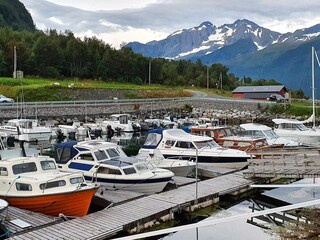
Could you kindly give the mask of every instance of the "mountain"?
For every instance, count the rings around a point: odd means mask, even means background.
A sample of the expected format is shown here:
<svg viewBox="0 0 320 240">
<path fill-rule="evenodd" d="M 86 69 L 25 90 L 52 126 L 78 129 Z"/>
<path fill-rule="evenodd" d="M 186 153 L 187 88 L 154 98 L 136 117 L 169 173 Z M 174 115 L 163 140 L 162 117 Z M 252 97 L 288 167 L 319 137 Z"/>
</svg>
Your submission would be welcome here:
<svg viewBox="0 0 320 240">
<path fill-rule="evenodd" d="M 250 52 L 262 49 L 271 44 L 280 40 L 281 40 L 282 34 L 263 28 L 248 20 L 238 20 L 231 24 L 226 24 L 219 27 L 214 26 L 211 22 L 205 22 L 196 27 L 189 29 L 180 30 L 173 33 L 163 40 L 158 41 L 154 41 L 144 44 L 136 42 L 128 43 L 126 47 L 130 47 L 134 51 L 149 57 L 162 57 L 175 59 L 194 58 L 200 56 L 207 55 L 227 46 L 236 44 L 240 40 L 251 40 L 250 45 L 254 44 L 255 48 L 250 48 Z M 240 41 L 241 45 L 244 42 Z"/>
<path fill-rule="evenodd" d="M 14 30 L 22 30 L 35 31 L 35 25 L 32 18 L 30 14 L 22 3 L 17 0 L 0 0 L 0 27 L 10 27 Z"/>
<path fill-rule="evenodd" d="M 230 71 L 239 77 L 248 76 L 254 79 L 274 79 L 282 83 L 291 89 L 300 89 L 304 90 L 305 94 L 310 96 L 311 90 L 311 45 L 320 50 L 320 24 L 307 28 L 296 30 L 295 32 L 282 34 L 262 27 L 249 20 L 238 20 L 231 24 L 225 24 L 219 27 L 214 26 L 211 22 L 205 22 L 196 27 L 180 30 L 173 33 L 163 40 L 158 41 L 154 41 L 144 44 L 133 42 L 127 44 L 134 52 L 143 54 L 148 57 L 162 57 L 172 59 L 188 59 L 195 61 L 199 59 L 205 64 L 221 63 L 229 67 Z"/>
</svg>

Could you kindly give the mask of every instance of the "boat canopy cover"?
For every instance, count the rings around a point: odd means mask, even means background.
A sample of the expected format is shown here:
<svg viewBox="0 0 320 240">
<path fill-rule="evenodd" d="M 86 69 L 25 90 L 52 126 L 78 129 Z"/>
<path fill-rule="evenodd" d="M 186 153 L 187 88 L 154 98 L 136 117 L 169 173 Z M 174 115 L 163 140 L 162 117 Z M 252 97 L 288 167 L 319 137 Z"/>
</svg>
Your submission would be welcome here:
<svg viewBox="0 0 320 240">
<path fill-rule="evenodd" d="M 267 126 L 262 124 L 252 123 L 249 123 L 245 124 L 240 124 L 239 126 L 244 129 L 247 130 L 255 130 L 266 131 L 271 129 L 271 128 Z"/>
<path fill-rule="evenodd" d="M 281 124 L 285 123 L 294 124 L 300 124 L 304 123 L 300 121 L 295 119 L 272 119 L 272 121 L 276 124 Z"/>
<path fill-rule="evenodd" d="M 142 148 L 149 149 L 156 149 L 162 138 L 162 134 L 164 129 L 155 129 L 148 131 L 148 135 L 146 140 Z"/>
<path fill-rule="evenodd" d="M 58 143 L 55 147 L 55 159 L 57 163 L 61 163 L 64 164 L 66 163 L 72 158 L 76 155 L 78 154 L 78 152 L 74 147 L 77 143 L 77 141 L 68 141 L 70 142 L 66 142 L 59 144 Z"/>
</svg>

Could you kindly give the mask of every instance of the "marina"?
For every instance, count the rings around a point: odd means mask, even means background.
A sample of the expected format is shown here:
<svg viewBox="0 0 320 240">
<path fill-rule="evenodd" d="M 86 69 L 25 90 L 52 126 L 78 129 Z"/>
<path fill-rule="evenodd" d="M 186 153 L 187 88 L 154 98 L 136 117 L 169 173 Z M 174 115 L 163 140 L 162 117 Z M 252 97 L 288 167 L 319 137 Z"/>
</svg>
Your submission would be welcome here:
<svg viewBox="0 0 320 240">
<path fill-rule="evenodd" d="M 85 0 L 72 1 L 34 0 L 0 0 L 0 143 L 0 240 L 135 240 L 203 240 L 214 239 L 231 240 L 273 240 L 318 239 L 320 235 L 320 136 L 319 95 L 316 91 L 320 66 L 318 51 L 320 40 L 320 24 L 317 25 L 316 3 L 290 5 L 276 2 L 252 4 L 245 0 L 242 4 L 187 1 L 142 1 L 138 4 L 127 1 L 85 3 Z M 154 19 L 160 12 L 164 17 Z M 222 25 L 211 23 L 212 18 Z"/>
<path fill-rule="evenodd" d="M 102 184 L 92 199 L 88 215 L 77 217 L 61 214 L 53 218 L 45 215 L 37 221 L 29 220 L 27 211 L 9 206 L 7 211 L 2 213 L 2 230 L 8 239 L 111 239 L 126 236 L 130 237 L 167 222 L 180 218 L 181 214 L 190 214 L 199 210 L 218 204 L 223 199 L 230 202 L 243 194 L 250 194 L 257 191 L 254 186 L 269 184 L 276 180 L 284 178 L 296 179 L 303 178 L 319 178 L 320 156 L 318 147 L 307 147 L 298 145 L 286 148 L 274 147 L 251 148 L 248 152 L 219 146 L 211 140 L 215 139 L 207 135 L 199 136 L 192 135 L 180 129 L 152 129 L 147 132 L 155 135 L 150 140 L 146 132 L 139 133 L 140 129 L 130 132 L 114 129 L 114 135 L 110 136 L 106 135 L 108 126 L 101 130 L 102 139 L 94 134 L 72 135 L 66 132 L 63 139 L 56 138 L 50 143 L 41 142 L 28 144 L 37 147 L 39 151 L 46 154 L 48 150 L 60 157 L 56 158 L 59 170 L 75 172 L 82 171 L 88 182 L 97 181 Z M 129 185 L 121 188 L 119 183 L 130 180 L 116 175 L 105 174 L 109 164 L 113 165 L 113 172 L 117 169 L 129 174 L 122 177 L 134 177 L 133 171 L 129 169 L 129 158 L 132 154 L 139 161 L 155 158 L 161 159 L 174 157 L 186 161 L 191 160 L 193 164 L 192 174 L 185 176 L 172 175 L 165 188 L 154 191 L 137 189 Z M 159 157 L 154 150 L 161 145 L 163 152 Z M 205 165 L 202 158 L 210 155 L 214 161 L 208 161 Z M 241 166 L 229 164 L 237 160 L 241 156 Z M 99 125 L 89 125 L 96 133 L 99 129 Z M 255 141 L 263 141 L 264 146 L 268 142 L 260 136 Z M 86 127 L 81 124 L 76 124 L 82 128 L 86 134 Z M 163 132 L 167 130 L 170 134 L 159 137 Z M 216 128 L 222 130 L 220 126 L 211 126 L 212 131 Z M 123 115 L 127 117 L 123 124 L 127 124 L 129 115 Z M 132 152 L 127 156 L 122 150 Z M 237 141 L 244 139 L 249 142 L 245 137 L 239 137 Z M 230 163 L 226 162 L 228 158 L 233 159 Z M 63 153 L 63 148 L 67 149 L 67 154 Z M 73 137 L 79 138 L 78 144 Z M 203 146 L 204 142 L 213 143 Z M 10 210 L 16 213 L 10 216 Z M 258 210 L 257 205 L 251 208 Z M 171 124 L 172 128 L 179 125 Z M 97 136 L 98 140 L 90 139 Z M 105 181 L 111 181 L 108 186 Z M 166 157 L 165 154 L 174 154 Z M 158 139 L 164 139 L 161 143 Z M 116 179 L 120 180 L 116 185 Z M 146 180 L 140 179 L 141 183 Z M 139 149 L 143 151 L 138 154 Z"/>
</svg>

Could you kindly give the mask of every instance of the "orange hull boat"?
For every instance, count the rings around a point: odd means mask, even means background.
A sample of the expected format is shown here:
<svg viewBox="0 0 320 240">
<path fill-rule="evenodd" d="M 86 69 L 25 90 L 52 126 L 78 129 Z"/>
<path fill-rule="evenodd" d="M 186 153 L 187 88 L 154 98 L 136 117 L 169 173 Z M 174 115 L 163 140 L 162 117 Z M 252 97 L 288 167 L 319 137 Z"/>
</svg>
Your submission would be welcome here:
<svg viewBox="0 0 320 240">
<path fill-rule="evenodd" d="M 36 196 L 10 197 L 2 198 L 9 202 L 9 205 L 19 208 L 42 213 L 48 215 L 55 216 L 59 216 L 60 212 L 66 216 L 74 217 L 78 217 L 85 216 L 88 212 L 92 198 L 98 189 L 98 187 L 95 188 L 86 189 L 58 194 Z"/>
</svg>

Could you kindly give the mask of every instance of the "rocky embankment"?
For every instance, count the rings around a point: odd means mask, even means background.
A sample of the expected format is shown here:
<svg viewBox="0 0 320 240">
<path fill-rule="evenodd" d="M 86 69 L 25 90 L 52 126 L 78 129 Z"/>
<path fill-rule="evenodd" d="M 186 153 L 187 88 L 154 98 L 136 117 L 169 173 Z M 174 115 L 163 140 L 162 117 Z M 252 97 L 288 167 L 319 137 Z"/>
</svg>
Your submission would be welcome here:
<svg viewBox="0 0 320 240">
<path fill-rule="evenodd" d="M 162 118 L 169 115 L 174 115 L 178 117 L 203 117 L 216 118 L 225 123 L 230 124 L 236 124 L 254 120 L 256 122 L 266 122 L 270 120 L 274 117 L 260 112 L 259 108 L 257 103 L 252 103 L 223 101 L 212 101 L 209 96 L 204 96 L 194 93 L 194 97 L 190 98 L 184 98 L 172 100 L 155 101 L 151 100 L 145 101 L 115 101 L 107 103 L 93 102 L 81 104 L 58 105 L 60 104 L 34 105 L 25 107 L 20 113 L 25 118 L 37 118 L 45 120 L 57 120 L 61 122 L 69 121 L 75 118 L 81 121 L 90 120 L 94 121 L 95 118 L 105 118 L 114 113 L 129 113 L 140 119 L 151 118 Z M 0 120 L 3 121 L 17 117 L 17 107 L 2 107 L 0 109 Z M 101 100 L 100 91 L 91 91 L 89 95 Z M 111 93 L 116 97 L 116 90 Z"/>
</svg>

